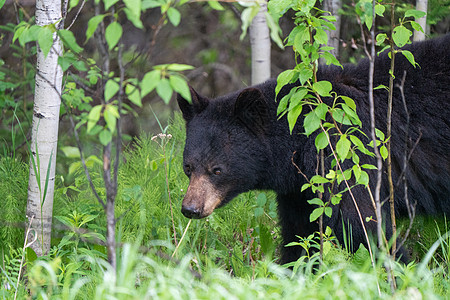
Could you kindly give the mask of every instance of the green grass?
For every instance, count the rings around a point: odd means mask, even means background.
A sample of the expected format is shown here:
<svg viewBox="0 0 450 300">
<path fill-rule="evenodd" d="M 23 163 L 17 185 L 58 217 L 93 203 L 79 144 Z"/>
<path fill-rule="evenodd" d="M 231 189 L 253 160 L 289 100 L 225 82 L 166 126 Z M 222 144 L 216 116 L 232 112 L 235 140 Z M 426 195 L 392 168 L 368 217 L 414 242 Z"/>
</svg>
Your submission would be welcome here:
<svg viewBox="0 0 450 300">
<path fill-rule="evenodd" d="M 277 225 L 275 196 L 272 192 L 255 191 L 241 195 L 225 207 L 217 210 L 206 219 L 189 221 L 180 212 L 181 203 L 188 181 L 182 170 L 182 153 L 184 137 L 184 126 L 181 117 L 177 115 L 166 133 L 173 136 L 163 147 L 152 139 L 151 135 L 142 134 L 139 140 L 125 152 L 119 175 L 120 184 L 116 204 L 118 251 L 118 269 L 115 274 L 107 264 L 105 247 L 101 245 L 105 231 L 105 219 L 102 209 L 93 196 L 81 168 L 72 168 L 73 183 L 65 186 L 61 180 L 55 197 L 53 246 L 49 255 L 37 260 L 28 255 L 26 273 L 18 288 L 18 298 L 51 299 L 323 299 L 446 299 L 449 290 L 449 238 L 438 241 L 437 252 L 421 263 L 406 265 L 392 263 L 398 286 L 397 290 L 392 294 L 381 259 L 374 270 L 370 263 L 366 250 L 362 248 L 352 256 L 340 248 L 328 247 L 323 263 L 319 269 L 315 260 L 300 259 L 294 272 L 274 263 L 279 255 L 280 231 Z M 0 272 L 0 299 L 13 299 L 21 250 L 16 250 L 23 242 L 23 231 L 9 233 L 2 261 Z M 0 173 L 9 175 L 0 184 L 0 192 L 9 192 L 17 209 L 25 208 L 26 183 L 12 190 L 6 188 L 18 183 L 18 179 L 27 176 L 26 164 L 0 160 Z M 419 218 L 419 227 L 413 231 L 412 241 L 423 241 L 416 257 L 423 258 L 434 242 L 448 230 L 446 220 L 438 226 L 434 223 L 423 225 Z M 93 161 L 90 167 L 94 183 L 102 197 L 105 192 L 102 187 L 101 166 Z M 2 173 L 1 165 L 18 164 L 22 167 L 7 168 Z M 420 233 L 427 234 L 425 239 L 418 238 Z M 176 247 L 184 233 L 184 240 Z M 170 199 L 167 189 L 166 181 L 169 185 Z M 170 201 L 173 209 L 171 218 Z M 426 233 L 433 232 L 434 238 Z"/>
</svg>

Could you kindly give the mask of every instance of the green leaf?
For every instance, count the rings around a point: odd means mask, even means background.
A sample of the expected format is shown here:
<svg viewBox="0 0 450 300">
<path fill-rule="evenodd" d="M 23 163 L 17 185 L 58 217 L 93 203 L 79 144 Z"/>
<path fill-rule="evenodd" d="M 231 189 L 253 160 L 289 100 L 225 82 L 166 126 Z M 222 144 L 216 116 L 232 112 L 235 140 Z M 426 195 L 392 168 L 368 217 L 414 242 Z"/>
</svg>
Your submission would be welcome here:
<svg viewBox="0 0 450 300">
<path fill-rule="evenodd" d="M 110 79 L 106 82 L 105 86 L 105 90 L 104 93 L 105 102 L 109 101 L 119 90 L 119 88 L 120 88 L 118 83 L 112 79 Z"/>
<path fill-rule="evenodd" d="M 142 3 L 142 11 L 145 11 L 152 8 L 160 7 L 164 4 L 166 4 L 162 1 L 158 0 L 143 0 Z"/>
<path fill-rule="evenodd" d="M 289 94 L 283 97 L 280 101 L 278 105 L 277 112 L 277 116 L 284 112 L 287 108 L 287 105 L 291 96 L 291 92 L 292 93 L 294 89 L 293 88 Z"/>
<path fill-rule="evenodd" d="M 254 215 L 256 218 L 262 216 L 264 213 L 264 209 L 261 207 L 256 207 L 254 210 Z"/>
<path fill-rule="evenodd" d="M 312 186 L 310 185 L 312 184 L 306 183 L 304 184 L 303 184 L 301 188 L 301 192 L 302 192 Z"/>
<path fill-rule="evenodd" d="M 301 68 L 298 74 L 300 83 L 303 85 L 307 81 L 311 79 L 313 75 L 313 71 L 309 68 Z"/>
<path fill-rule="evenodd" d="M 342 134 L 339 140 L 336 145 L 336 151 L 341 161 L 344 161 L 347 156 L 350 149 L 351 143 L 347 138 L 347 136 L 346 134 Z"/>
<path fill-rule="evenodd" d="M 353 152 L 352 153 L 352 160 L 355 164 L 359 164 L 360 160 L 358 154 L 357 156 L 356 151 L 355 151 Z"/>
<path fill-rule="evenodd" d="M 385 139 L 385 137 L 384 133 L 380 130 L 376 128 L 375 129 L 376 137 L 382 141 L 386 140 Z"/>
<path fill-rule="evenodd" d="M 353 99 L 350 98 L 346 96 L 341 96 L 341 97 L 344 101 L 346 105 L 354 111 L 356 112 L 356 105 Z"/>
<path fill-rule="evenodd" d="M 110 132 L 112 133 L 115 131 L 117 120 L 120 116 L 118 112 L 118 108 L 115 106 L 111 105 L 107 105 L 105 108 L 103 117 L 104 115 L 105 122 Z"/>
<path fill-rule="evenodd" d="M 158 85 L 161 79 L 161 71 L 159 70 L 154 70 L 145 74 L 141 82 L 140 83 L 141 89 L 141 93 L 142 97 L 146 96 L 149 93 Z"/>
<path fill-rule="evenodd" d="M 411 64 L 412 65 L 415 67 L 418 65 L 415 61 L 414 56 L 410 51 L 406 50 L 402 50 L 401 52 L 408 60 Z"/>
<path fill-rule="evenodd" d="M 183 71 L 190 70 L 194 69 L 194 67 L 190 65 L 182 64 L 169 64 L 167 65 L 163 65 L 155 66 L 155 69 L 158 69 L 158 67 L 165 68 L 168 70 L 178 72 Z"/>
<path fill-rule="evenodd" d="M 270 30 L 270 34 L 272 41 L 274 41 L 280 49 L 284 49 L 283 41 L 281 40 L 280 33 L 282 32 L 278 22 L 275 22 L 275 21 L 270 13 L 267 12 L 265 13 L 267 26 L 268 26 Z"/>
<path fill-rule="evenodd" d="M 387 35 L 385 33 L 381 33 L 376 36 L 376 44 L 377 46 L 381 46 L 385 41 L 387 39 Z"/>
<path fill-rule="evenodd" d="M 47 27 L 42 27 L 38 35 L 38 44 L 46 58 L 53 44 L 53 32 Z"/>
<path fill-rule="evenodd" d="M 168 79 L 166 78 L 162 78 L 159 83 L 156 87 L 156 91 L 166 104 L 168 104 L 172 96 L 173 92 L 173 90 Z"/>
<path fill-rule="evenodd" d="M 278 95 L 279 91 L 286 85 L 289 83 L 292 78 L 294 74 L 294 70 L 288 69 L 290 70 L 286 70 L 279 74 L 277 78 L 277 85 L 275 89 L 276 95 Z"/>
<path fill-rule="evenodd" d="M 106 146 L 111 142 L 112 138 L 112 134 L 109 130 L 105 129 L 101 131 L 99 135 L 99 140 L 103 146 Z"/>
<path fill-rule="evenodd" d="M 333 216 L 332 215 L 332 208 L 330 207 L 325 207 L 324 210 L 325 215 L 329 217 Z"/>
<path fill-rule="evenodd" d="M 117 44 L 121 38 L 123 33 L 122 26 L 117 22 L 111 22 L 113 23 L 109 24 L 105 31 L 105 38 L 109 48 L 109 50 L 112 50 Z"/>
<path fill-rule="evenodd" d="M 18 24 L 15 28 L 14 37 L 13 35 L 12 43 L 14 43 L 28 28 L 28 24 L 26 22 L 22 21 L 22 22 Z"/>
<path fill-rule="evenodd" d="M 323 29 L 317 28 L 316 29 L 316 34 L 314 36 L 315 41 L 319 43 L 320 44 L 324 44 L 324 45 L 328 44 L 328 37 L 326 33 Z"/>
<path fill-rule="evenodd" d="M 368 150 L 367 149 L 361 141 L 356 136 L 350 135 L 349 136 L 349 137 L 352 142 L 356 147 L 357 145 L 357 149 L 362 152 L 362 153 L 373 157 L 374 156 L 376 156 L 373 153 Z"/>
<path fill-rule="evenodd" d="M 242 25 L 241 26 L 241 31 L 240 40 L 243 40 L 247 32 L 248 27 L 249 27 L 254 17 L 255 17 L 259 10 L 259 6 L 257 5 L 253 5 L 251 6 L 246 8 L 242 11 L 241 16 Z"/>
<path fill-rule="evenodd" d="M 310 112 L 305 116 L 303 125 L 305 130 L 305 134 L 308 136 L 319 128 L 320 126 L 321 121 L 314 112 Z"/>
<path fill-rule="evenodd" d="M 26 27 L 25 29 L 19 37 L 19 43 L 23 46 L 27 43 L 29 42 L 36 41 L 38 36 L 39 32 L 42 28 L 41 26 L 33 25 L 29 27 Z"/>
<path fill-rule="evenodd" d="M 385 145 L 384 145 L 380 147 L 380 154 L 385 161 L 388 156 L 388 151 Z"/>
<path fill-rule="evenodd" d="M 125 13 L 129 21 L 132 22 L 135 27 L 140 29 L 144 29 L 144 27 L 142 22 L 140 19 L 140 14 L 139 16 L 135 14 L 132 10 L 127 7 L 126 6 L 123 10 Z"/>
<path fill-rule="evenodd" d="M 339 204 L 342 199 L 342 194 L 336 194 L 332 196 L 331 201 L 332 204 L 335 205 Z"/>
<path fill-rule="evenodd" d="M 3 7 L 6 1 L 7 0 L 0 0 L 0 9 Z"/>
<path fill-rule="evenodd" d="M 358 181 L 360 177 L 362 171 L 360 166 L 358 165 L 354 165 L 352 168 L 354 175 L 356 180 Z"/>
<path fill-rule="evenodd" d="M 404 26 L 401 25 L 394 28 L 392 38 L 393 36 L 393 40 L 396 46 L 400 47 L 400 48 L 407 44 L 410 40 L 410 38 L 412 34 L 412 32 Z"/>
<path fill-rule="evenodd" d="M 317 193 L 318 192 L 320 193 L 324 193 L 324 185 L 312 185 L 311 188 L 313 193 Z"/>
<path fill-rule="evenodd" d="M 405 13 L 405 17 L 412 17 L 416 19 L 418 19 L 424 17 L 426 14 L 426 12 L 413 9 L 409 10 L 408 9 Z"/>
<path fill-rule="evenodd" d="M 360 167 L 367 169 L 377 169 L 377 167 L 373 165 L 369 164 L 364 164 Z"/>
<path fill-rule="evenodd" d="M 323 177 L 319 175 L 315 175 L 311 178 L 310 182 L 313 184 L 318 184 L 329 183 L 329 180 L 328 179 Z"/>
<path fill-rule="evenodd" d="M 332 84 L 328 81 L 317 81 L 319 82 L 315 82 L 312 87 L 314 91 L 318 93 L 321 96 L 330 96 L 330 93 L 332 89 Z"/>
<path fill-rule="evenodd" d="M 142 104 L 140 92 L 138 88 L 134 85 L 130 84 L 127 84 L 125 87 L 125 91 L 127 95 L 129 100 L 134 104 L 140 107 L 142 107 Z"/>
<path fill-rule="evenodd" d="M 336 172 L 332 169 L 330 169 L 328 173 L 325 177 L 328 179 L 333 180 L 336 176 Z"/>
<path fill-rule="evenodd" d="M 169 81 L 172 88 L 174 90 L 182 96 L 182 97 L 190 102 L 191 100 L 191 95 L 188 84 L 187 83 L 183 78 L 177 75 L 173 75 L 169 77 Z"/>
<path fill-rule="evenodd" d="M 381 17 L 385 16 L 384 15 L 385 10 L 385 6 L 381 4 L 377 3 L 375 6 L 375 11 L 376 15 L 380 16 Z"/>
<path fill-rule="evenodd" d="M 179 25 L 181 19 L 181 15 L 179 11 L 176 9 L 172 7 L 169 7 L 168 12 L 167 10 L 167 15 L 169 19 L 173 26 L 175 26 L 175 27 Z"/>
<path fill-rule="evenodd" d="M 90 39 L 95 32 L 99 24 L 102 22 L 105 15 L 101 14 L 103 15 L 98 15 L 91 18 L 88 22 L 88 27 L 86 31 L 86 39 L 85 44 Z"/>
<path fill-rule="evenodd" d="M 269 1 L 267 5 L 268 5 L 268 10 L 275 20 L 278 22 L 278 19 L 285 13 L 293 6 L 296 5 L 293 1 L 289 0 L 278 0 L 276 1 Z"/>
<path fill-rule="evenodd" d="M 424 32 L 424 31 L 421 25 L 418 23 L 414 21 L 411 21 L 410 23 L 413 29 L 419 32 L 425 33 Z"/>
<path fill-rule="evenodd" d="M 258 206 L 262 207 L 266 204 L 267 200 L 266 194 L 264 193 L 259 193 L 257 197 L 257 201 L 256 201 Z"/>
<path fill-rule="evenodd" d="M 104 9 L 105 11 L 110 10 L 108 9 L 120 0 L 103 0 L 104 5 Z"/>
<path fill-rule="evenodd" d="M 67 47 L 76 53 L 78 53 L 82 51 L 84 49 L 78 45 L 75 38 L 74 34 L 71 31 L 62 29 L 64 30 L 58 30 L 58 34 L 66 47 Z"/>
<path fill-rule="evenodd" d="M 343 110 L 338 108 L 336 108 L 332 110 L 332 116 L 335 121 L 346 125 L 352 125 L 352 123 Z"/>
<path fill-rule="evenodd" d="M 341 106 L 343 109 L 346 115 L 352 122 L 355 125 L 361 126 L 362 124 L 358 116 L 355 111 L 354 111 L 349 107 L 345 104 L 342 103 Z"/>
<path fill-rule="evenodd" d="M 97 105 L 92 108 L 88 115 L 87 130 L 89 133 L 96 124 L 100 118 L 100 114 L 102 109 L 102 105 Z"/>
<path fill-rule="evenodd" d="M 299 104 L 288 111 L 287 118 L 289 126 L 290 134 L 292 134 L 293 129 L 296 123 L 298 118 L 302 111 L 303 106 L 300 104 Z"/>
<path fill-rule="evenodd" d="M 368 172 L 362 171 L 361 170 L 360 179 L 359 177 L 358 183 L 363 185 L 366 186 L 369 184 L 369 177 L 367 173 Z"/>
<path fill-rule="evenodd" d="M 313 198 L 313 199 L 306 201 L 311 205 L 324 206 L 324 203 L 321 199 L 317 198 Z"/>
<path fill-rule="evenodd" d="M 326 66 L 331 64 L 342 67 L 341 63 L 338 61 L 334 55 L 327 51 L 320 54 L 320 56 L 325 59 Z M 322 50 L 324 49 L 322 48 L 321 48 Z"/>
<path fill-rule="evenodd" d="M 158 167 L 158 165 L 156 161 L 157 160 L 152 160 L 150 163 L 150 170 L 152 171 L 156 171 Z"/>
<path fill-rule="evenodd" d="M 325 118 L 328 111 L 328 106 L 324 103 L 320 103 L 314 110 L 318 118 L 325 121 Z"/>
<path fill-rule="evenodd" d="M 291 92 L 293 92 L 292 96 L 290 98 L 289 110 L 291 110 L 298 105 L 303 105 L 302 101 L 305 97 L 307 95 L 308 91 L 307 89 L 302 87 L 298 87 L 291 90 Z"/>
<path fill-rule="evenodd" d="M 77 147 L 67 146 L 63 146 L 65 147 L 61 147 L 61 149 L 66 157 L 71 158 L 80 158 L 80 152 L 78 148 Z"/>
<path fill-rule="evenodd" d="M 140 20 L 142 0 L 123 0 L 124 4 L 125 4 L 127 9 L 128 9 L 132 12 L 134 20 Z M 128 20 L 132 21 L 134 25 L 134 22 L 130 19 Z M 127 17 L 129 18 L 129 16 L 127 13 Z"/>
<path fill-rule="evenodd" d="M 316 148 L 319 153 L 319 150 L 326 148 L 328 145 L 327 133 L 322 131 L 316 136 L 315 143 Z"/>
<path fill-rule="evenodd" d="M 319 218 L 323 213 L 324 212 L 324 208 L 322 207 L 318 207 L 320 208 L 317 208 L 311 213 L 310 218 L 310 222 L 313 222 Z"/>
<path fill-rule="evenodd" d="M 221 11 L 225 9 L 224 8 L 218 1 L 214 0 L 215 1 L 208 1 L 208 4 L 212 9 Z"/>
</svg>

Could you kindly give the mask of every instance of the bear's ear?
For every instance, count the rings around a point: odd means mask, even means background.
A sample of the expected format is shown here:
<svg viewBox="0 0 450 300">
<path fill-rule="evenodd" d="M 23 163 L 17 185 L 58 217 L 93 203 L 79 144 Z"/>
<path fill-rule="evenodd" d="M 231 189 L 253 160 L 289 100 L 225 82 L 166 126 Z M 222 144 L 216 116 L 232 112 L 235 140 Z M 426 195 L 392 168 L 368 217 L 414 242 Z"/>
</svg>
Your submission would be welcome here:
<svg viewBox="0 0 450 300">
<path fill-rule="evenodd" d="M 260 89 L 254 88 L 247 88 L 242 91 L 237 98 L 234 109 L 234 114 L 240 122 L 244 124 L 247 128 L 256 134 L 263 133 L 267 130 L 268 121 L 270 120 L 268 104 L 267 105 L 266 99 Z"/>
<path fill-rule="evenodd" d="M 186 122 L 189 122 L 195 115 L 200 113 L 208 106 L 209 102 L 208 98 L 204 97 L 203 97 L 196 92 L 190 85 L 189 87 L 191 95 L 191 103 L 190 103 L 179 94 L 177 96 L 177 101 L 180 108 L 182 112 L 184 118 Z"/>
</svg>

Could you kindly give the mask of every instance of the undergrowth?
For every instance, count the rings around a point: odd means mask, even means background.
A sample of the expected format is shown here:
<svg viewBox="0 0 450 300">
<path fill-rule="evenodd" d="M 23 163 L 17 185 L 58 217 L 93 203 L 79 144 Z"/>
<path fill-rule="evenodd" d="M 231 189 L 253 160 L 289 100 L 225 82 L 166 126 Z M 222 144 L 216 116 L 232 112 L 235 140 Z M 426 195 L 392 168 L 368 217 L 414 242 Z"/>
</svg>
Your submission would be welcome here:
<svg viewBox="0 0 450 300">
<path fill-rule="evenodd" d="M 53 243 L 50 254 L 37 260 L 28 252 L 26 256 L 26 272 L 17 286 L 18 269 L 22 251 L 24 233 L 22 227 L 0 226 L 2 252 L 0 270 L 0 299 L 12 299 L 17 289 L 19 299 L 259 299 L 445 299 L 449 291 L 449 239 L 445 238 L 446 224 L 426 226 L 422 232 L 433 230 L 437 239 L 424 239 L 419 258 L 426 257 L 426 252 L 440 236 L 438 251 L 421 262 L 407 265 L 392 263 L 399 288 L 392 294 L 383 266 L 383 258 L 379 258 L 377 268 L 373 269 L 366 249 L 362 247 L 353 255 L 336 246 L 332 237 L 325 245 L 324 261 L 319 268 L 316 255 L 301 258 L 291 270 L 275 263 L 279 255 L 280 233 L 277 224 L 275 194 L 265 191 L 254 191 L 242 195 L 204 220 L 188 220 L 180 212 L 181 202 L 189 181 L 182 171 L 182 153 L 184 137 L 184 122 L 177 114 L 167 130 L 163 129 L 166 140 L 162 148 L 162 136 L 142 134 L 125 152 L 119 175 L 119 188 L 116 206 L 118 252 L 117 273 L 113 272 L 107 262 L 104 244 L 105 220 L 102 209 L 92 195 L 82 169 L 75 161 L 68 169 L 74 179 L 70 185 L 61 180 L 55 197 Z M 0 192 L 17 200 L 8 202 L 9 211 L 14 211 L 18 221 L 25 213 L 27 168 L 25 164 L 2 157 L 0 161 Z M 89 165 L 94 183 L 103 197 L 101 163 L 91 157 Z M 313 236 L 298 241 L 308 251 L 317 246 L 317 238 Z M 6 210 L 0 211 L 2 223 Z"/>
</svg>

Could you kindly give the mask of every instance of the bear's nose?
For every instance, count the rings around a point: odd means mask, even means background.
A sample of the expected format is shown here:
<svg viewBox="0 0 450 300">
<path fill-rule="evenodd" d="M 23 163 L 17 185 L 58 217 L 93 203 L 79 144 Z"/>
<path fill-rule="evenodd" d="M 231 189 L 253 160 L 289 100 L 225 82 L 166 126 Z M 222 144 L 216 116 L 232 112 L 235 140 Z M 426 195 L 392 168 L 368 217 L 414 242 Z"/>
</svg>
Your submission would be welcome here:
<svg viewBox="0 0 450 300">
<path fill-rule="evenodd" d="M 191 205 L 187 206 L 183 205 L 181 211 L 184 216 L 191 219 L 197 219 L 201 218 L 201 211 L 198 207 L 190 206 Z"/>
</svg>

